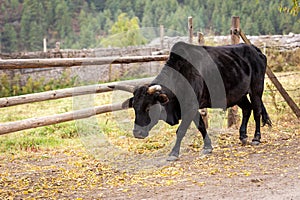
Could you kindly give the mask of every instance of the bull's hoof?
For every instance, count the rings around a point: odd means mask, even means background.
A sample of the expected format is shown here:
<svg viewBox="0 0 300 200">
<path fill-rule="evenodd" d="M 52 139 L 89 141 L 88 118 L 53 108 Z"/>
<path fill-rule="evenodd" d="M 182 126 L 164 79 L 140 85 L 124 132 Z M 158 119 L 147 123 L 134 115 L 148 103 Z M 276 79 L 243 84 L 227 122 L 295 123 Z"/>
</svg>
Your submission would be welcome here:
<svg viewBox="0 0 300 200">
<path fill-rule="evenodd" d="M 247 143 L 247 138 L 242 138 L 244 139 L 241 139 L 242 146 L 245 146 Z"/>
<path fill-rule="evenodd" d="M 178 160 L 178 157 L 176 156 L 169 156 L 167 159 L 167 161 L 171 161 L 170 162 Z"/>
<path fill-rule="evenodd" d="M 202 150 L 202 154 L 205 155 L 211 154 L 213 149 L 211 148 L 205 148 Z"/>
<path fill-rule="evenodd" d="M 256 146 L 260 144 L 260 141 L 256 140 L 253 140 L 251 144 L 252 146 Z"/>
</svg>

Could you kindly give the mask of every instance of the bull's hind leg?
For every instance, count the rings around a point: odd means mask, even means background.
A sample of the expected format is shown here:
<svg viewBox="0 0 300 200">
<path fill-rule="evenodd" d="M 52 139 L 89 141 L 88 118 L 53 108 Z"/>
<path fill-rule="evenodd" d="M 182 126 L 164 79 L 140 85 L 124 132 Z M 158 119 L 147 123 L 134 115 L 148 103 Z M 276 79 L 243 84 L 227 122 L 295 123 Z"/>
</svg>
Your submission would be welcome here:
<svg viewBox="0 0 300 200">
<path fill-rule="evenodd" d="M 240 133 L 240 137 L 239 138 L 244 146 L 247 142 L 247 126 L 249 119 L 249 118 L 251 114 L 252 106 L 248 99 L 246 95 L 244 96 L 243 96 L 241 100 L 238 104 L 238 105 L 242 110 L 243 118 L 242 116 L 242 121 L 239 132 Z"/>
<path fill-rule="evenodd" d="M 193 120 L 197 128 L 201 133 L 203 138 L 204 145 L 202 153 L 205 154 L 209 154 L 211 153 L 213 149 L 211 143 L 211 141 L 207 133 L 204 122 L 199 112 L 198 111 L 194 119 L 195 120 Z"/>
<path fill-rule="evenodd" d="M 251 95 L 250 96 L 251 102 L 253 109 L 254 118 L 255 122 L 255 132 L 254 137 L 252 141 L 252 145 L 256 145 L 260 144 L 261 135 L 260 128 L 260 121 L 262 109 L 262 104 L 261 95 L 257 95 L 253 94 Z"/>
</svg>

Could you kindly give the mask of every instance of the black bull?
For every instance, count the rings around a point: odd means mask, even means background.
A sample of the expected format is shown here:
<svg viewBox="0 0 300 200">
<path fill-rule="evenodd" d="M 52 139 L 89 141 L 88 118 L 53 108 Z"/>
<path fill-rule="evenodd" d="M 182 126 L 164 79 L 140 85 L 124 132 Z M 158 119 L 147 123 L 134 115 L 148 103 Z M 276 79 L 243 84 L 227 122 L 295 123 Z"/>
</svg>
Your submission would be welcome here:
<svg viewBox="0 0 300 200">
<path fill-rule="evenodd" d="M 133 97 L 124 102 L 123 106 L 133 107 L 135 112 L 135 123 L 133 133 L 135 137 L 143 139 L 148 136 L 150 130 L 160 119 L 171 125 L 179 124 L 179 120 L 182 120 L 176 132 L 177 137 L 175 145 L 169 155 L 168 160 L 175 160 L 179 157 L 180 145 L 182 140 L 188 128 L 193 121 L 203 137 L 204 145 L 203 153 L 211 153 L 213 149 L 202 118 L 199 112 L 200 108 L 226 108 L 237 105 L 242 109 L 243 117 L 239 132 L 242 143 L 245 144 L 247 140 L 247 125 L 252 109 L 256 126 L 252 144 L 259 144 L 261 139 L 260 126 L 260 122 L 261 116 L 263 125 L 267 124 L 271 126 L 271 122 L 262 101 L 262 97 L 264 85 L 264 79 L 267 62 L 266 58 L 258 48 L 252 45 L 241 44 L 215 47 L 205 46 L 196 46 L 182 42 L 178 42 L 172 47 L 169 58 L 158 76 L 154 79 L 150 85 L 145 85 L 135 88 Z M 247 96 L 249 93 L 250 101 Z"/>
</svg>

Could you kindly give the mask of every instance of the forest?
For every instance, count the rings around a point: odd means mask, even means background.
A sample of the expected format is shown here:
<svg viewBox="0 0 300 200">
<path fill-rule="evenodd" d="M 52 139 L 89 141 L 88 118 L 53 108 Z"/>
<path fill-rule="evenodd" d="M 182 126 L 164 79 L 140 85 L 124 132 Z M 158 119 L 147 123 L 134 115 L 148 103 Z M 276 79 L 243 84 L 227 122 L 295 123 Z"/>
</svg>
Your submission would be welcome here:
<svg viewBox="0 0 300 200">
<path fill-rule="evenodd" d="M 241 26 L 245 33 L 250 35 L 287 34 L 291 32 L 296 33 L 300 32 L 300 16 L 280 12 L 280 7 L 285 6 L 290 6 L 293 0 L 277 0 L 269 1 L 251 0 L 247 1 L 239 0 L 230 0 L 226 1 L 216 0 L 207 1 L 203 0 L 126 0 L 117 1 L 111 0 L 0 0 L 0 52 L 7 53 L 25 51 L 42 51 L 43 38 L 47 38 L 48 44 L 48 48 L 54 48 L 57 41 L 61 42 L 61 48 L 72 48 L 76 49 L 87 48 L 92 48 L 104 46 L 118 46 L 139 45 L 148 42 L 138 30 L 147 27 L 158 27 L 163 24 L 165 29 L 172 30 L 185 35 L 187 31 L 187 16 L 193 16 L 194 30 L 203 32 L 206 35 L 228 35 L 232 16 L 240 16 L 241 20 Z M 127 41 L 120 44 L 116 43 L 112 40 L 104 40 L 108 36 L 128 31 L 133 30 L 130 34 L 122 38 Z"/>
</svg>

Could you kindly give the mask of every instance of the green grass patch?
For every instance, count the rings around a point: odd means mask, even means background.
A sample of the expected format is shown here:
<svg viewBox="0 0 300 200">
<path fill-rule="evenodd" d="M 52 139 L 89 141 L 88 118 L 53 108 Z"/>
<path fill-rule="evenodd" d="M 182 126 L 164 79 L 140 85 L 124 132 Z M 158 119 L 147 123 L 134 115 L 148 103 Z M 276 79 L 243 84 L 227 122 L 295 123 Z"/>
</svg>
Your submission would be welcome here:
<svg viewBox="0 0 300 200">
<path fill-rule="evenodd" d="M 4 136 L 0 138 L 0 153 L 5 153 L 9 152 L 12 153 L 20 151 L 37 151 L 41 149 L 42 148 L 50 148 L 55 147 L 62 144 L 61 140 L 60 139 L 53 136 L 48 137 L 42 136 L 21 136 L 23 137 L 17 136 Z"/>
<path fill-rule="evenodd" d="M 35 152 L 47 148 L 51 148 L 60 147 L 70 143 L 78 143 L 78 133 L 74 122 L 63 123 L 54 125 L 37 128 L 4 135 L 0 137 L 0 153 L 16 153 L 20 151 L 31 151 Z"/>
</svg>

